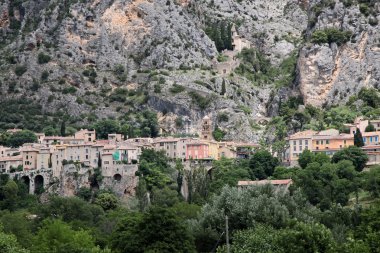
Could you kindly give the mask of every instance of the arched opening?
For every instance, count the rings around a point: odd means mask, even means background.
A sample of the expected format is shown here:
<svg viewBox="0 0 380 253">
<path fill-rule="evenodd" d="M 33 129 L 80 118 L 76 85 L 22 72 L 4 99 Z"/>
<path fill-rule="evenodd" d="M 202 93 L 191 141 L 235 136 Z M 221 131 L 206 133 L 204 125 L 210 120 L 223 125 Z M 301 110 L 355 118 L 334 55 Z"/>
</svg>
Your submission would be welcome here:
<svg viewBox="0 0 380 253">
<path fill-rule="evenodd" d="M 121 181 L 122 177 L 120 174 L 116 174 L 113 176 L 114 180 L 119 181 Z"/>
<path fill-rule="evenodd" d="M 39 194 L 43 193 L 44 189 L 44 179 L 42 175 L 37 175 L 34 180 L 34 185 L 35 187 L 34 192 L 35 194 Z"/>
<path fill-rule="evenodd" d="M 21 190 L 24 193 L 29 194 L 30 182 L 30 178 L 27 176 L 22 176 L 20 181 L 23 183 L 23 186 Z"/>
</svg>

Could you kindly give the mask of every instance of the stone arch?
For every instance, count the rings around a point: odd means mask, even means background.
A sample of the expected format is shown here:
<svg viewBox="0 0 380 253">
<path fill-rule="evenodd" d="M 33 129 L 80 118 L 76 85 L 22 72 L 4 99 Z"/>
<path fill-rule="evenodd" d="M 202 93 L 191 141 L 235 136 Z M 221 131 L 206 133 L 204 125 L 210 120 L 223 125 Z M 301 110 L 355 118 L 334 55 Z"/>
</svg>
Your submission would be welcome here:
<svg viewBox="0 0 380 253">
<path fill-rule="evenodd" d="M 27 191 L 27 193 L 30 193 L 30 180 L 29 176 L 24 175 L 24 176 L 21 177 L 20 181 L 24 184 L 25 184 Z"/>
<path fill-rule="evenodd" d="M 117 175 L 116 173 L 113 177 L 113 179 L 117 181 L 121 181 L 122 177 L 121 175 L 117 173 Z"/>
<path fill-rule="evenodd" d="M 34 179 L 34 193 L 37 194 L 41 194 L 44 190 L 44 177 L 41 175 L 37 175 Z"/>
</svg>

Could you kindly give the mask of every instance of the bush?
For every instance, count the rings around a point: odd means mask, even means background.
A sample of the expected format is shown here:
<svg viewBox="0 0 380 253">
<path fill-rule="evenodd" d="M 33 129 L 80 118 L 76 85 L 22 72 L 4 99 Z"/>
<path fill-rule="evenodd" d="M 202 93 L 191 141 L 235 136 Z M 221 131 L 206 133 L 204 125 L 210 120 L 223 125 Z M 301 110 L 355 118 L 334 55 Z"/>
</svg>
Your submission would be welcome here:
<svg viewBox="0 0 380 253">
<path fill-rule="evenodd" d="M 27 69 L 26 65 L 20 65 L 16 66 L 14 71 L 17 76 L 22 76 L 27 70 Z"/>
<path fill-rule="evenodd" d="M 370 10 L 369 6 L 365 3 L 363 3 L 359 5 L 359 8 L 360 12 L 366 16 L 368 16 L 370 14 Z"/>
<path fill-rule="evenodd" d="M 71 86 L 69 87 L 67 87 L 62 90 L 62 93 L 65 94 L 75 94 L 77 90 L 75 87 Z"/>
<path fill-rule="evenodd" d="M 51 57 L 49 55 L 45 54 L 42 52 L 38 54 L 38 64 L 44 64 L 48 63 L 51 59 Z"/>
<path fill-rule="evenodd" d="M 224 113 L 219 113 L 217 117 L 219 122 L 227 122 L 229 121 L 229 117 L 227 113 L 223 112 Z"/>
<path fill-rule="evenodd" d="M 370 17 L 369 20 L 369 24 L 372 26 L 377 26 L 378 25 L 378 21 L 376 17 Z"/>
<path fill-rule="evenodd" d="M 226 134 L 225 132 L 220 129 L 221 128 L 216 127 L 216 128 L 213 132 L 212 134 L 215 140 L 218 141 L 222 141 L 224 138 Z"/>
<path fill-rule="evenodd" d="M 41 79 L 42 81 L 46 81 L 47 80 L 49 76 L 49 72 L 47 71 L 43 71 L 41 75 Z"/>
<path fill-rule="evenodd" d="M 191 98 L 192 98 L 192 102 L 197 105 L 198 105 L 201 110 L 205 110 L 211 103 L 212 98 L 210 96 L 204 97 L 199 94 L 198 93 L 194 91 L 191 91 L 188 93 Z"/>
<path fill-rule="evenodd" d="M 335 43 L 339 45 L 341 45 L 349 41 L 350 37 L 352 36 L 352 32 L 350 31 L 343 31 L 336 28 L 327 28 L 323 30 L 316 30 L 312 35 L 312 42 L 319 44 L 327 43 L 332 44 L 330 43 Z"/>
<path fill-rule="evenodd" d="M 114 91 L 109 97 L 110 102 L 114 102 L 115 101 L 124 103 L 125 101 L 126 103 L 126 97 L 128 94 L 128 89 L 118 88 L 114 90 Z"/>
<path fill-rule="evenodd" d="M 116 65 L 114 69 L 114 73 L 115 75 L 120 81 L 125 82 L 127 79 L 127 75 L 125 69 L 125 67 L 124 66 L 119 64 L 120 65 Z"/>
<path fill-rule="evenodd" d="M 175 83 L 173 85 L 169 90 L 170 92 L 175 94 L 183 92 L 185 89 L 184 87 L 179 85 Z"/>
</svg>

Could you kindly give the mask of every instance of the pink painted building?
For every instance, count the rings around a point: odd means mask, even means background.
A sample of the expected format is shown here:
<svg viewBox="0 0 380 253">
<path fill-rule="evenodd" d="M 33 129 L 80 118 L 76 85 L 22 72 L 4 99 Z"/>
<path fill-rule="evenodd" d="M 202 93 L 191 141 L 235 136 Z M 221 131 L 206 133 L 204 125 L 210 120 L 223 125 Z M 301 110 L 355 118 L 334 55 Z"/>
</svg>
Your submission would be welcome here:
<svg viewBox="0 0 380 253">
<path fill-rule="evenodd" d="M 192 142 L 186 144 L 186 158 L 187 160 L 192 159 L 198 160 L 199 159 L 205 159 L 210 158 L 209 155 L 209 146 L 207 143 L 201 142 Z"/>
</svg>

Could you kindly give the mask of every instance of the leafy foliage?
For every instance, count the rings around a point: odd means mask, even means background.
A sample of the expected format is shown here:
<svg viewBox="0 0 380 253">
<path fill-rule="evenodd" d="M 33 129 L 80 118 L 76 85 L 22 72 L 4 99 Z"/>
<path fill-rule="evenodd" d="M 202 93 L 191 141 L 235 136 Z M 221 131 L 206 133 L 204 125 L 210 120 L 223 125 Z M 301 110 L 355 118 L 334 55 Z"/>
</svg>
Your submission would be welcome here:
<svg viewBox="0 0 380 253">
<path fill-rule="evenodd" d="M 359 172 L 363 170 L 368 160 L 368 157 L 365 152 L 361 149 L 355 146 L 350 146 L 341 150 L 334 154 L 331 161 L 336 163 L 343 160 L 347 160 L 352 162 L 355 167 L 355 169 Z"/>
<path fill-rule="evenodd" d="M 142 252 L 195 252 L 193 241 L 193 239 L 185 227 L 172 211 L 158 207 L 150 208 L 145 214 L 134 214 L 123 220 L 112 235 L 112 248 L 117 252 L 133 252 L 137 253 Z"/>
<path fill-rule="evenodd" d="M 264 179 L 271 176 L 273 174 L 275 167 L 279 165 L 279 163 L 278 159 L 274 157 L 266 150 L 257 150 L 253 155 L 250 160 L 250 175 L 252 179 L 260 179 L 258 180 Z"/>
<path fill-rule="evenodd" d="M 320 44 L 327 43 L 332 44 L 330 43 L 335 43 L 339 45 L 341 45 L 349 41 L 350 37 L 352 36 L 352 32 L 350 31 L 344 31 L 334 28 L 327 28 L 323 30 L 316 30 L 312 35 L 312 42 Z"/>
<path fill-rule="evenodd" d="M 228 50 L 232 50 L 232 36 L 231 32 L 232 24 L 228 23 L 225 21 L 216 21 L 218 22 L 209 23 L 209 25 L 205 30 L 205 32 L 210 39 L 214 42 L 217 49 L 220 52 L 226 49 Z"/>
</svg>

